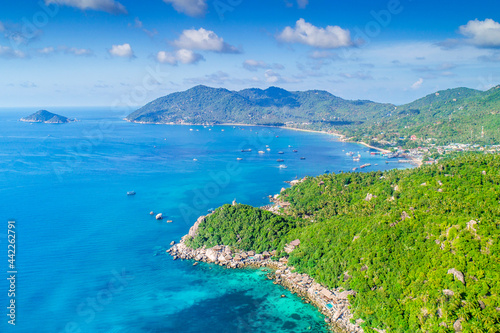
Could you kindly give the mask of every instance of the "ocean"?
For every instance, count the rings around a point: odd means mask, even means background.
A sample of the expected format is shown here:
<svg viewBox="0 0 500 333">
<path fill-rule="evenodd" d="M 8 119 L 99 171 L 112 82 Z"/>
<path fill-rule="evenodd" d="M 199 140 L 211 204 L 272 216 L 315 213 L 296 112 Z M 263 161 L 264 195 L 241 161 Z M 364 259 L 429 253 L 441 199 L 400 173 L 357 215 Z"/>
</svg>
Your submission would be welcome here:
<svg viewBox="0 0 500 333">
<path fill-rule="evenodd" d="M 0 284 L 1 317 L 0 332 L 34 332 L 38 333 L 87 332 L 140 333 L 153 332 L 326 332 L 323 316 L 312 306 L 266 278 L 266 271 L 249 269 L 231 270 L 208 264 L 193 265 L 188 261 L 174 261 L 165 252 L 171 241 L 178 241 L 196 220 L 208 210 L 233 201 L 256 206 L 269 204 L 268 195 L 278 193 L 286 181 L 329 172 L 348 171 L 361 164 L 372 163 L 365 171 L 410 167 L 395 160 L 386 165 L 384 157 L 370 155 L 370 150 L 360 145 L 340 142 L 332 135 L 263 127 L 217 126 L 182 126 L 134 124 L 123 121 L 123 114 L 106 109 L 55 108 L 49 110 L 81 121 L 62 125 L 22 123 L 17 120 L 37 110 L 31 109 L 0 110 L 0 242 L 2 278 Z M 11 289 L 8 256 L 8 221 L 15 221 L 15 298 L 7 295 Z M 9 324 L 8 307 L 11 299 L 15 299 L 15 326 Z M 353 162 L 346 152 L 361 153 L 361 162 Z M 157 221 L 151 213 L 163 213 L 165 220 Z M 128 196 L 127 191 L 135 191 L 136 195 Z"/>
</svg>

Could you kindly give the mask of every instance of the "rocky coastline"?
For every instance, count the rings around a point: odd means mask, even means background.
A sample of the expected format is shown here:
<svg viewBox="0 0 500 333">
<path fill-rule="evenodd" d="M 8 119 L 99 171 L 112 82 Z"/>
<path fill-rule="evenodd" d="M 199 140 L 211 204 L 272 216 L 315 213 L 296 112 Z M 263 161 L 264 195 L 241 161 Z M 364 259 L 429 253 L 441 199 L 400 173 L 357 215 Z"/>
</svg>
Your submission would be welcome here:
<svg viewBox="0 0 500 333">
<path fill-rule="evenodd" d="M 253 251 L 233 251 L 229 246 L 219 245 L 209 248 L 192 249 L 185 244 L 187 240 L 196 236 L 199 225 L 203 222 L 206 216 L 201 216 L 190 229 L 188 234 L 182 237 L 180 242 L 172 245 L 166 252 L 172 256 L 174 260 L 195 260 L 194 265 L 203 262 L 215 264 L 234 269 L 247 267 L 271 269 L 273 272 L 268 275 L 275 283 L 283 286 L 317 307 L 319 311 L 325 315 L 325 320 L 334 332 L 352 332 L 359 333 L 364 332 L 360 325 L 363 321 L 359 318 L 355 323 L 351 323 L 352 315 L 349 310 L 350 306 L 348 296 L 356 293 L 352 291 L 345 291 L 341 289 L 329 289 L 321 285 L 308 275 L 294 272 L 294 268 L 288 265 L 288 259 L 284 257 L 279 259 L 274 258 L 276 251 L 257 253 Z M 290 253 L 301 243 L 298 239 L 285 246 L 285 252 Z"/>
</svg>

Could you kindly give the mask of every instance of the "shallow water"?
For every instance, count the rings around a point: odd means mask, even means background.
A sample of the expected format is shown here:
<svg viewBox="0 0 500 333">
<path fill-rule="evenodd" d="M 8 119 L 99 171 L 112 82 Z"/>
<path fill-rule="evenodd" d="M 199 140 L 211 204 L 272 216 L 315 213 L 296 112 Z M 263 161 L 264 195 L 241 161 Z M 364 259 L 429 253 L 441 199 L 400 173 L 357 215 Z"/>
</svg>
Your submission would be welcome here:
<svg viewBox="0 0 500 333">
<path fill-rule="evenodd" d="M 338 142 L 333 136 L 262 127 L 141 125 L 126 123 L 118 115 L 107 110 L 62 109 L 53 111 L 82 121 L 63 125 L 21 123 L 16 120 L 37 110 L 19 109 L 0 112 L 0 223 L 0 248 L 4 252 L 3 271 L 7 272 L 7 220 L 16 219 L 16 328 L 9 326 L 4 312 L 0 331 L 38 332 L 321 332 L 325 330 L 322 316 L 314 308 L 266 278 L 265 272 L 254 270 L 229 270 L 206 264 L 195 266 L 190 262 L 174 261 L 164 253 L 169 243 L 185 234 L 199 215 L 234 199 L 241 203 L 259 206 L 268 203 L 267 195 L 277 193 L 287 180 L 328 171 L 347 171 L 360 164 L 372 163 L 368 170 L 409 166 L 393 162 L 387 165 L 381 156 L 370 156 L 366 148 L 359 145 Z M 1 279 L 0 294 L 4 310 L 9 303 L 7 280 Z M 353 162 L 346 151 L 361 152 L 361 162 Z M 161 212 L 167 217 L 160 223 L 148 214 Z M 267 144 L 271 150 L 260 156 L 257 151 L 266 149 Z M 252 153 L 241 153 L 243 148 L 252 148 Z M 135 196 L 125 195 L 130 190 L 137 191 Z M 280 157 L 286 162 L 275 162 Z M 286 169 L 278 168 L 285 163 Z"/>
</svg>

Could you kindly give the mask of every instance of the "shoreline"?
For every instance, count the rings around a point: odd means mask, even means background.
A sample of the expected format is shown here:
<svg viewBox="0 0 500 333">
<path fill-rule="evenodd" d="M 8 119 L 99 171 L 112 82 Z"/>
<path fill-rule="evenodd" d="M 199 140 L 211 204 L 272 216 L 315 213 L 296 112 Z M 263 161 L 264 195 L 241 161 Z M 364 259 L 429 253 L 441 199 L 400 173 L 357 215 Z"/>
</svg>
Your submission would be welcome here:
<svg viewBox="0 0 500 333">
<path fill-rule="evenodd" d="M 346 140 L 344 135 L 334 131 L 326 131 L 306 129 L 284 126 L 262 125 L 254 124 L 232 123 L 211 124 L 209 125 L 204 124 L 184 123 L 160 123 L 146 122 L 132 121 L 125 118 L 126 122 L 141 124 L 166 125 L 172 125 L 195 126 L 234 126 L 257 127 L 262 127 L 284 129 L 305 132 L 316 133 L 330 135 L 335 136 L 339 138 L 339 142 L 343 142 L 363 145 L 363 146 L 379 151 L 383 153 L 389 153 L 392 151 L 374 146 L 372 146 L 364 142 L 359 142 Z"/>
<path fill-rule="evenodd" d="M 354 324 L 349 321 L 354 317 L 350 311 L 349 295 L 355 295 L 355 291 L 345 291 L 341 288 L 329 289 L 323 286 L 306 274 L 301 274 L 294 272 L 294 268 L 288 265 L 288 258 L 282 258 L 278 260 L 272 260 L 277 251 L 258 253 L 254 251 L 232 251 L 229 246 L 219 245 L 209 248 L 191 249 L 184 243 L 196 235 L 199 226 L 209 214 L 205 216 L 200 216 L 190 229 L 188 234 L 182 237 L 179 243 L 172 242 L 166 253 L 172 256 L 173 260 L 194 260 L 196 265 L 200 262 L 220 265 L 229 269 L 252 268 L 258 269 L 266 268 L 274 271 L 267 276 L 274 284 L 278 284 L 301 297 L 305 301 L 314 305 L 325 317 L 325 321 L 333 332 L 342 333 L 352 332 L 357 333 L 364 333 L 363 329 L 359 326 L 363 321 L 359 318 Z M 292 252 L 298 245 L 287 244 L 285 248 L 287 253 Z"/>
</svg>

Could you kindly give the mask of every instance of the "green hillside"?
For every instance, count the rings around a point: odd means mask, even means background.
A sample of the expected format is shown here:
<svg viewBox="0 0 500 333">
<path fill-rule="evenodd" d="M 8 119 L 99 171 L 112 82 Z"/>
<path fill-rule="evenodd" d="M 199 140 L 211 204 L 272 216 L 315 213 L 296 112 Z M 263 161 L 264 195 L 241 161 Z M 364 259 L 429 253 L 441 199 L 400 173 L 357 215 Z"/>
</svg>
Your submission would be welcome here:
<svg viewBox="0 0 500 333">
<path fill-rule="evenodd" d="M 287 126 L 318 130 L 335 130 L 353 141 L 360 141 L 384 147 L 398 146 L 411 147 L 433 143 L 442 145 L 454 142 L 467 143 L 500 144 L 500 85 L 485 92 L 466 88 L 459 88 L 436 92 L 406 105 L 398 106 L 361 100 L 355 101 L 344 100 L 325 91 L 315 90 L 300 92 L 291 92 L 273 86 L 265 90 L 255 88 L 238 91 L 202 86 L 197 86 L 183 92 L 178 92 L 156 99 L 129 115 L 126 120 L 133 122 L 150 123 L 175 123 L 208 124 L 237 123 L 263 125 Z M 417 136 L 417 140 L 409 140 L 412 135 Z"/>
<path fill-rule="evenodd" d="M 415 135 L 418 139 L 413 145 L 421 145 L 426 142 L 441 144 L 447 144 L 453 142 L 487 144 L 498 144 L 500 140 L 500 85 L 485 92 L 464 88 L 452 89 L 435 93 L 413 102 L 393 109 L 390 116 L 356 126 L 352 126 L 340 130 L 356 141 L 364 141 L 374 139 L 384 142 L 394 142 L 400 145 L 411 145 L 410 136 Z M 398 140 L 401 136 L 404 140 Z"/>
<path fill-rule="evenodd" d="M 300 247 L 290 254 L 289 263 L 299 271 L 306 273 L 327 286 L 356 290 L 357 295 L 351 299 L 352 311 L 356 318 L 363 318 L 366 332 L 372 332 L 371 328 L 385 329 L 389 332 L 454 332 L 453 326 L 461 325 L 463 332 L 500 332 L 500 172 L 500 156 L 469 154 L 457 158 L 444 160 L 440 164 L 413 169 L 363 173 L 346 173 L 309 178 L 304 182 L 286 190 L 279 196 L 291 204 L 282 217 L 244 205 L 224 206 L 200 225 L 199 234 L 190 244 L 196 247 L 221 243 L 246 250 L 253 247 L 257 250 L 282 250 L 285 243 L 297 238 L 301 241 Z"/>
<path fill-rule="evenodd" d="M 368 101 L 348 101 L 332 95 L 325 91 L 289 92 L 281 88 L 271 87 L 265 90 L 257 89 L 248 89 L 237 92 L 219 88 L 212 88 L 204 86 L 197 86 L 183 92 L 174 93 L 157 99 L 146 105 L 128 116 L 127 120 L 135 122 L 156 123 L 176 123 L 209 124 L 232 123 L 282 125 L 290 121 L 298 125 L 307 122 L 309 127 L 314 126 L 324 128 L 331 128 L 332 124 L 346 124 L 359 123 L 379 116 L 386 113 L 392 106 L 388 104 L 381 104 Z"/>
</svg>

